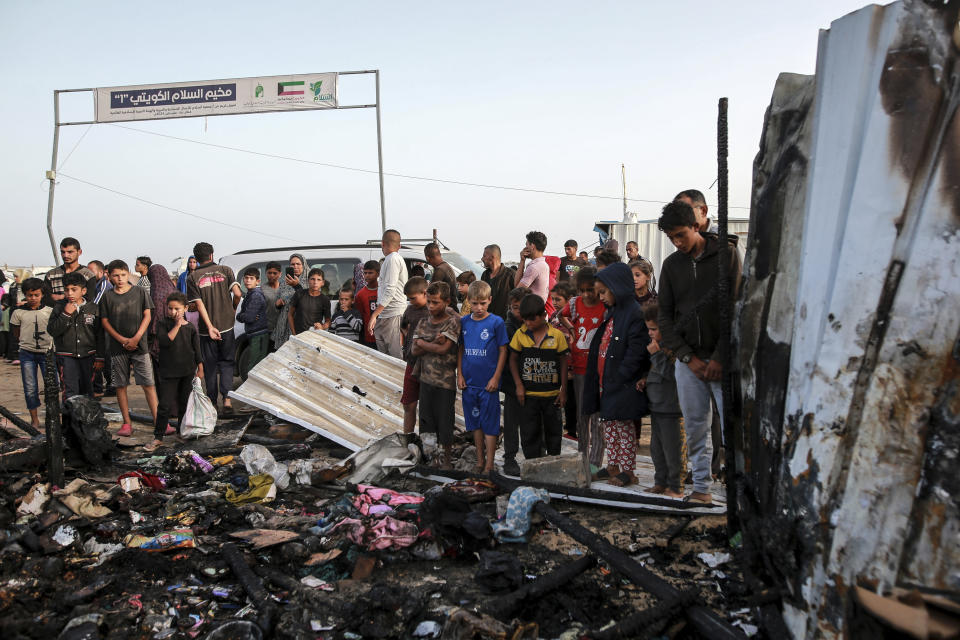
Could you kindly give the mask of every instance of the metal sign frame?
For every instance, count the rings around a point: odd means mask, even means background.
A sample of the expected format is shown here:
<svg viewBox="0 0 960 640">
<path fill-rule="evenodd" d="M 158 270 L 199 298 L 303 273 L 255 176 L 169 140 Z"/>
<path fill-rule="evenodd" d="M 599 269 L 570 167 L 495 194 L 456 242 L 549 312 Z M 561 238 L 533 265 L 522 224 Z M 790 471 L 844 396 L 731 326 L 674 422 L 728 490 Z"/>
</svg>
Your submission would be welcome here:
<svg viewBox="0 0 960 640">
<path fill-rule="evenodd" d="M 51 165 L 45 176 L 49 182 L 47 213 L 47 229 L 55 264 L 59 264 L 61 259 L 57 242 L 53 230 L 53 218 L 60 126 L 68 126 L 104 124 L 95 120 L 68 122 L 60 122 L 60 94 L 67 93 L 96 92 L 98 88 L 82 88 L 79 89 L 54 90 L 54 114 L 55 122 Z M 377 145 L 381 227 L 381 232 L 386 230 L 381 118 L 380 81 L 380 70 L 364 70 L 335 72 L 339 75 L 375 74 L 375 104 L 341 105 L 313 110 L 320 111 L 339 109 L 361 109 L 374 108 L 376 115 Z M 196 114 L 198 115 L 144 118 L 137 121 L 176 119 L 204 117 L 218 117 L 211 114 Z M 291 112 L 289 109 L 267 109 L 255 113 Z M 219 114 L 223 115 L 240 115 L 242 114 Z M 243 115 L 256 115 L 249 113 Z"/>
</svg>

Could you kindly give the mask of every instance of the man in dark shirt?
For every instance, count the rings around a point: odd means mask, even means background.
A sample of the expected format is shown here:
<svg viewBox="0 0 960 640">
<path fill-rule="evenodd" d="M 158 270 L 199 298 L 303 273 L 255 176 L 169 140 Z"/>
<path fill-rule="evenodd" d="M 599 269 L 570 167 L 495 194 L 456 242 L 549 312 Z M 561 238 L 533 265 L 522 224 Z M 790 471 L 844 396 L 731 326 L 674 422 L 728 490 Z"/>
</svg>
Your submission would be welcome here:
<svg viewBox="0 0 960 640">
<path fill-rule="evenodd" d="M 196 304 L 200 316 L 199 331 L 207 395 L 216 406 L 219 391 L 223 398 L 223 414 L 232 412 L 231 401 L 226 395 L 232 390 L 235 352 L 234 319 L 235 311 L 242 297 L 241 290 L 231 268 L 214 263 L 213 246 L 202 241 L 194 246 L 193 254 L 199 265 L 187 278 L 188 301 Z"/>
<path fill-rule="evenodd" d="M 574 283 L 574 278 L 577 271 L 582 267 L 587 265 L 586 261 L 579 257 L 577 253 L 578 247 L 576 240 L 570 239 L 564 243 L 565 256 L 560 260 L 560 265 L 557 276 L 557 282 L 570 283 Z"/>
<path fill-rule="evenodd" d="M 92 302 L 96 296 L 97 277 L 89 268 L 82 266 L 79 260 L 82 253 L 78 240 L 69 236 L 60 242 L 60 252 L 64 263 L 45 273 L 44 280 L 50 286 L 52 299 L 56 301 L 65 299 L 63 277 L 67 274 L 77 271 L 82 274 L 87 281 L 86 287 L 87 291 L 86 299 Z"/>
<path fill-rule="evenodd" d="M 508 295 L 513 288 L 515 270 L 502 264 L 501 259 L 501 248 L 495 244 L 485 246 L 481 260 L 485 270 L 481 276 L 481 280 L 488 283 L 491 288 L 491 300 L 488 308 L 488 312 L 498 315 L 506 320 L 508 316 Z M 510 376 L 503 376 L 504 380 Z"/>
<path fill-rule="evenodd" d="M 439 246 L 435 243 L 431 242 L 424 247 L 424 253 L 426 261 L 433 269 L 433 274 L 430 282 L 446 282 L 453 293 L 451 296 L 450 306 L 455 312 L 457 311 L 456 300 L 457 285 L 456 276 L 451 266 L 443 260 Z"/>
</svg>

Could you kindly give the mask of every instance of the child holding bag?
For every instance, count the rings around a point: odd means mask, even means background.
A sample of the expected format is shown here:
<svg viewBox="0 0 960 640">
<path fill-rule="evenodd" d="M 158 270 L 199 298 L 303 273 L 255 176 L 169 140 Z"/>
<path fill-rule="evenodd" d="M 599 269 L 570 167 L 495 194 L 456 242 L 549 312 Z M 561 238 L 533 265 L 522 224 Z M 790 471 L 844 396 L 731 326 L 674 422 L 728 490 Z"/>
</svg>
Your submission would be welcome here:
<svg viewBox="0 0 960 640">
<path fill-rule="evenodd" d="M 157 388 L 159 397 L 159 402 L 153 442 L 143 447 L 145 451 L 152 452 L 162 445 L 163 435 L 174 433 L 172 429 L 168 432 L 169 406 L 175 401 L 180 423 L 182 423 L 193 386 L 193 378 L 203 379 L 203 366 L 198 333 L 194 325 L 184 318 L 188 303 L 186 297 L 178 291 L 168 295 L 166 302 L 166 317 L 162 320 L 157 334 L 159 343 L 159 359 Z"/>
</svg>

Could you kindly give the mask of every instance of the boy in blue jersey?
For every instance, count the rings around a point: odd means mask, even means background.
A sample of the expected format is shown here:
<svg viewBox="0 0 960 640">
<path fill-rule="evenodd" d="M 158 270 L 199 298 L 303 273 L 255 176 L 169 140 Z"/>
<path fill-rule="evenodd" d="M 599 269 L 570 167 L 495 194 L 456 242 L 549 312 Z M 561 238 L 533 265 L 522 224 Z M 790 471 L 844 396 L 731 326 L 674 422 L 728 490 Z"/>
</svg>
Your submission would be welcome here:
<svg viewBox="0 0 960 640">
<path fill-rule="evenodd" d="M 508 338 L 504 321 L 500 316 L 490 314 L 487 310 L 491 300 L 491 289 L 488 283 L 483 281 L 475 281 L 469 284 L 467 296 L 471 311 L 470 315 L 462 318 L 458 368 L 458 386 L 462 391 L 462 403 L 467 430 L 473 432 L 477 456 L 477 473 L 489 473 L 493 471 L 495 451 L 500 430 L 500 414 L 499 391 L 500 381 L 506 362 Z"/>
</svg>

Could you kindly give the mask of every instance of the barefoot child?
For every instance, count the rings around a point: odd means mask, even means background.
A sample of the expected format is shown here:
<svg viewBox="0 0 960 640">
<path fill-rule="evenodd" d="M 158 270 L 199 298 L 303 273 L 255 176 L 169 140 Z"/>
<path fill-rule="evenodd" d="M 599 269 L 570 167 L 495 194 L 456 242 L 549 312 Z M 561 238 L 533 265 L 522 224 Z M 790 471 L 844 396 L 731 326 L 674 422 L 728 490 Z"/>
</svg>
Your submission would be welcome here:
<svg viewBox="0 0 960 640">
<path fill-rule="evenodd" d="M 655 482 L 651 492 L 674 498 L 684 498 L 682 483 L 683 477 L 682 457 L 683 433 L 680 422 L 681 414 L 675 376 L 675 358 L 673 354 L 660 346 L 661 337 L 658 322 L 658 307 L 655 301 L 643 307 L 644 317 L 650 338 L 647 348 L 651 358 L 651 367 L 646 377 L 640 381 L 639 388 L 646 391 L 651 414 L 651 434 L 650 447 L 655 469 Z"/>
<path fill-rule="evenodd" d="M 458 386 L 462 391 L 463 411 L 467 430 L 472 431 L 477 454 L 477 473 L 490 473 L 494 467 L 494 459 L 500 428 L 499 386 L 506 360 L 508 339 L 503 319 L 487 311 L 491 298 L 491 288 L 487 282 L 475 281 L 468 286 L 467 299 L 472 314 L 461 319 L 461 338 L 459 352 Z"/>
<path fill-rule="evenodd" d="M 150 453 L 162 445 L 163 436 L 175 433 L 168 426 L 170 405 L 176 406 L 179 420 L 178 424 L 182 424 L 194 377 L 203 379 L 203 366 L 198 333 L 194 325 L 185 319 L 187 304 L 186 296 L 178 291 L 168 295 L 166 303 L 166 317 L 161 321 L 158 333 L 159 349 L 158 383 L 159 407 L 155 423 L 154 440 L 143 448 Z"/>
<path fill-rule="evenodd" d="M 156 421 L 157 411 L 157 398 L 152 363 L 148 353 L 147 332 L 150 323 L 153 304 L 149 295 L 144 288 L 129 283 L 129 268 L 123 260 L 114 260 L 107 265 L 107 271 L 113 288 L 105 292 L 100 302 L 100 316 L 104 331 L 109 336 L 107 352 L 110 358 L 110 371 L 118 402 L 124 422 L 117 434 L 122 437 L 132 436 L 127 388 L 132 367 L 136 384 L 140 385 L 147 400 L 152 416 Z"/>
<path fill-rule="evenodd" d="M 404 411 L 403 430 L 405 434 L 414 434 L 420 389 L 419 379 L 414 375 L 414 369 L 418 358 L 412 354 L 413 335 L 420 321 L 429 317 L 430 313 L 427 307 L 427 293 L 428 283 L 423 276 L 412 276 L 404 286 L 404 292 L 409 303 L 401 318 L 401 334 L 403 338 L 402 353 L 403 359 L 406 363 L 401 400 Z"/>
<path fill-rule="evenodd" d="M 631 269 L 622 263 L 616 261 L 598 273 L 595 288 L 597 294 L 608 310 L 591 343 L 584 389 L 584 412 L 589 413 L 598 412 L 605 440 L 608 466 L 597 474 L 597 478 L 608 478 L 608 482 L 616 486 L 624 486 L 638 483 L 635 473 L 637 448 L 636 423 L 648 413 L 646 395 L 636 387 L 649 368 L 650 357 L 646 347 L 649 339 L 641 308 L 636 300 Z"/>
<path fill-rule="evenodd" d="M 460 319 L 450 307 L 451 293 L 449 285 L 444 282 L 434 282 L 427 288 L 427 306 L 431 316 L 420 321 L 414 331 L 411 354 L 419 357 L 414 373 L 419 373 L 420 384 L 419 407 L 421 432 L 436 432 L 438 444 L 443 447 L 443 460 L 440 468 L 451 469 L 451 451 L 454 425 L 457 375 L 457 345 L 460 335 Z"/>
<path fill-rule="evenodd" d="M 25 297 L 25 304 L 15 308 L 11 315 L 10 322 L 14 340 L 19 340 L 19 361 L 24 395 L 32 426 L 39 427 L 38 409 L 40 405 L 37 372 L 39 368 L 41 376 L 46 372 L 46 355 L 53 347 L 53 339 L 47 331 L 48 324 L 52 313 L 52 308 L 43 304 L 43 283 L 40 279 L 31 277 L 23 280 L 19 286 Z"/>
</svg>

